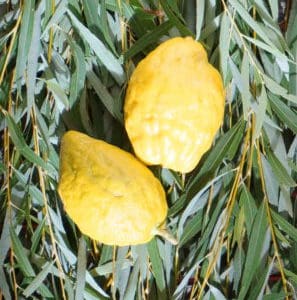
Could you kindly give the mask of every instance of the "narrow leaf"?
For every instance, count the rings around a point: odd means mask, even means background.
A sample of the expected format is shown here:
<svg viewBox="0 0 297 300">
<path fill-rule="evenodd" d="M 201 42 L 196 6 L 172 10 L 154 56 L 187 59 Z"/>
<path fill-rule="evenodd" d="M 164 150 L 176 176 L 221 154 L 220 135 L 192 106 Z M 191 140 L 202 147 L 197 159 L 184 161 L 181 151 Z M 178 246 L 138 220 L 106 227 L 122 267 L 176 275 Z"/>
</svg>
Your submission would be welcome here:
<svg viewBox="0 0 297 300">
<path fill-rule="evenodd" d="M 289 187 L 293 187 L 297 185 L 296 183 L 288 173 L 284 166 L 282 164 L 272 151 L 268 150 L 267 153 L 267 158 L 268 162 L 269 162 L 274 174 L 278 180 L 281 185 L 284 185 Z"/>
<path fill-rule="evenodd" d="M 231 37 L 230 34 L 230 23 L 229 18 L 227 14 L 227 12 L 224 12 L 222 16 L 220 30 L 219 44 L 220 58 L 220 64 L 224 80 L 225 84 L 226 83 L 227 73 L 229 54 L 229 46 Z"/>
<path fill-rule="evenodd" d="M 296 242 L 297 242 L 297 228 L 291 224 L 289 222 L 276 212 L 272 210 L 271 211 L 271 212 L 273 219 L 275 222 L 281 229 L 282 230 Z"/>
<path fill-rule="evenodd" d="M 50 272 L 54 263 L 53 261 L 51 262 L 46 262 L 44 266 L 42 267 L 42 271 L 37 275 L 27 288 L 23 291 L 23 295 L 26 297 L 28 297 L 32 294 L 37 290 L 38 290 L 43 282 Z"/>
<path fill-rule="evenodd" d="M 39 6 L 34 15 L 34 22 L 33 27 L 32 40 L 30 46 L 27 65 L 27 102 L 28 110 L 30 110 L 34 102 L 35 89 L 36 85 L 36 78 L 38 67 L 38 58 L 40 54 L 40 48 L 41 24 L 42 5 L 40 2 Z"/>
<path fill-rule="evenodd" d="M 84 237 L 80 237 L 79 242 L 78 254 L 77 259 L 77 272 L 76 285 L 75 296 L 75 300 L 78 300 L 83 299 L 86 277 L 86 267 L 87 263 L 86 248 L 86 243 L 84 239 Z"/>
<path fill-rule="evenodd" d="M 261 92 L 259 96 L 257 97 L 258 103 L 258 105 L 255 110 L 256 118 L 254 135 L 253 136 L 253 142 L 258 138 L 261 132 L 265 117 L 266 110 L 267 104 L 267 95 L 264 86 L 262 86 Z"/>
<path fill-rule="evenodd" d="M 13 249 L 14 253 L 19 264 L 19 266 L 25 276 L 30 277 L 34 277 L 35 275 L 34 269 L 33 268 L 27 256 L 26 257 L 26 252 L 20 241 L 13 228 L 10 228 L 10 236 L 12 241 Z"/>
<path fill-rule="evenodd" d="M 205 0 L 198 0 L 200 1 L 196 1 L 196 40 L 199 40 L 200 37 L 203 24 L 205 11 Z M 199 6 L 198 4 L 199 2 Z"/>
<path fill-rule="evenodd" d="M 245 122 L 241 119 L 240 119 L 237 124 L 233 126 L 230 130 L 219 138 L 216 144 L 213 148 L 209 153 L 195 178 L 189 182 L 189 186 L 188 191 L 192 192 L 191 189 L 195 187 L 202 176 L 209 172 L 213 172 L 222 162 L 225 156 L 227 156 L 229 151 L 232 150 L 232 154 L 234 155 L 239 146 L 240 142 L 242 139 L 245 126 Z M 233 157 L 229 157 L 230 159 Z"/>
<path fill-rule="evenodd" d="M 180 20 L 181 16 L 177 17 L 167 1 L 163 0 L 160 0 L 160 2 L 164 10 L 164 11 L 173 24 L 174 24 L 181 34 L 181 35 L 186 36 L 193 36 L 193 34 Z"/>
<path fill-rule="evenodd" d="M 159 39 L 170 30 L 173 26 L 172 22 L 168 20 L 163 23 L 155 28 L 154 30 L 149 32 L 137 40 L 124 54 L 125 61 L 131 58 L 142 51 L 147 47 Z"/>
<path fill-rule="evenodd" d="M 69 41 L 73 55 L 72 55 L 74 62 L 75 67 L 74 71 L 71 76 L 70 87 L 69 104 L 70 108 L 73 106 L 78 99 L 82 90 L 84 86 L 86 74 L 86 68 L 84 54 L 80 47 L 74 42 L 69 39 L 68 41 Z"/>
<path fill-rule="evenodd" d="M 31 162 L 41 167 L 46 170 L 50 171 L 51 172 L 49 165 L 44 162 L 44 160 L 33 151 L 29 148 L 24 139 L 20 130 L 17 126 L 12 117 L 8 115 L 5 116 L 7 123 L 8 127 L 11 138 L 17 150 L 27 159 Z"/>
<path fill-rule="evenodd" d="M 60 107 L 65 108 L 67 111 L 69 108 L 69 101 L 67 96 L 65 92 L 55 79 L 49 79 L 51 80 L 47 80 L 46 83 L 48 89 L 53 95 L 55 99 L 58 103 Z"/>
<path fill-rule="evenodd" d="M 179 247 L 181 247 L 185 244 L 201 230 L 202 226 L 203 214 L 203 210 L 201 210 L 188 222 L 187 222 L 182 235 L 180 239 L 179 240 Z"/>
<path fill-rule="evenodd" d="M 2 265 L 0 265 L 0 290 L 2 294 L 6 300 L 10 300 L 12 299 L 11 296 L 10 289 L 6 280 L 7 280 L 7 277 L 5 273 Z"/>
<path fill-rule="evenodd" d="M 106 47 L 89 29 L 82 24 L 69 9 L 67 12 L 74 26 L 78 32 L 81 36 L 89 45 L 101 62 L 107 69 L 112 74 L 119 84 L 123 83 L 125 79 L 124 71 L 120 62 Z"/>
<path fill-rule="evenodd" d="M 152 272 L 156 280 L 156 283 L 160 291 L 164 291 L 166 287 L 165 284 L 165 279 L 163 270 L 163 266 L 162 261 L 160 256 L 156 238 L 155 238 L 149 243 L 148 244 L 148 250 L 150 258 L 152 265 Z"/>
<path fill-rule="evenodd" d="M 268 224 L 267 223 L 265 206 L 263 202 L 259 209 L 254 222 L 251 235 L 249 241 L 248 249 L 245 263 L 244 270 L 242 277 L 242 284 L 238 299 L 245 299 L 248 291 L 250 287 L 252 280 L 257 273 L 256 272 L 260 262 L 262 249 L 263 248 Z"/>
<path fill-rule="evenodd" d="M 281 121 L 285 123 L 296 135 L 297 133 L 297 121 L 296 123 L 297 118 L 297 114 L 291 109 L 282 101 L 275 97 L 270 97 L 270 99 L 269 99 L 273 110 L 277 115 Z"/>
<path fill-rule="evenodd" d="M 18 87 L 19 93 L 21 88 L 20 83 L 22 78 L 24 74 L 26 63 L 27 63 L 29 47 L 30 47 L 33 29 L 35 0 L 28 0 L 24 2 L 22 20 L 19 38 L 18 45 L 18 49 L 16 65 L 16 80 Z"/>
<path fill-rule="evenodd" d="M 267 35 L 262 29 L 261 27 L 256 20 L 253 19 L 249 13 L 242 5 L 239 0 L 229 0 L 230 3 L 241 17 L 242 17 L 242 20 L 244 20 L 246 24 L 250 26 L 257 34 L 265 42 L 272 47 L 275 48 L 274 44 L 272 43 Z"/>
<path fill-rule="evenodd" d="M 116 104 L 114 99 L 113 98 L 109 93 L 107 89 L 93 71 L 89 71 L 87 74 L 87 77 L 90 83 L 94 89 L 96 93 L 106 108 L 114 118 L 123 123 L 123 116 L 120 110 L 120 106 Z"/>
</svg>

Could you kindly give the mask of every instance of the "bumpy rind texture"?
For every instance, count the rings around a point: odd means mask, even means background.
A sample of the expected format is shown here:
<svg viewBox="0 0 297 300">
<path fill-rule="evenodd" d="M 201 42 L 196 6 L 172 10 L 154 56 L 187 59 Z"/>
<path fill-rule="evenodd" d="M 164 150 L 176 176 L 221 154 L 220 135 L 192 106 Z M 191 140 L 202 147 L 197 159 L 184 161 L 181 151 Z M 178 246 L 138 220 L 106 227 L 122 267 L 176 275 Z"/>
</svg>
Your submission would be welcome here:
<svg viewBox="0 0 297 300">
<path fill-rule="evenodd" d="M 153 236 L 153 231 L 167 216 L 167 204 L 164 191 L 160 183 L 146 166 L 129 153 L 122 150 L 105 142 L 91 138 L 84 134 L 74 131 L 69 131 L 62 137 L 60 156 L 60 177 L 58 190 L 66 211 L 83 233 L 100 242 L 110 245 L 116 245 L 120 246 L 147 243 Z"/>
<path fill-rule="evenodd" d="M 214 137 L 222 122 L 224 110 L 225 94 L 221 77 L 218 71 L 208 63 L 207 55 L 202 45 L 189 37 L 184 38 L 179 37 L 168 40 L 160 45 L 138 64 L 131 77 L 127 90 L 124 109 L 125 117 L 125 126 L 136 155 L 148 165 L 158 165 L 185 173 L 194 169 L 202 156 L 210 147 Z"/>
</svg>

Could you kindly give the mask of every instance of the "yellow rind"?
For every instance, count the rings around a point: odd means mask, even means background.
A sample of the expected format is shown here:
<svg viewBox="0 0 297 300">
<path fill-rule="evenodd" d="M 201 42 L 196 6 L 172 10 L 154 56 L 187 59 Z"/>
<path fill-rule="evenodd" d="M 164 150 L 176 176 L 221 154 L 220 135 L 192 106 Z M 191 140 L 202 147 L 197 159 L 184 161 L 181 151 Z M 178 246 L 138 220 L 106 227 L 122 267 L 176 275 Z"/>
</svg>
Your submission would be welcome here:
<svg viewBox="0 0 297 300">
<path fill-rule="evenodd" d="M 194 169 L 203 155 L 210 147 L 215 135 L 223 120 L 225 97 L 224 89 L 221 77 L 218 71 L 208 63 L 207 55 L 202 45 L 189 37 L 184 38 L 178 37 L 164 42 L 139 63 L 132 75 L 127 90 L 124 108 L 125 118 L 125 126 L 136 155 L 144 162 L 149 165 L 158 165 L 185 173 Z"/>
<path fill-rule="evenodd" d="M 100 242 L 110 245 L 116 245 L 120 246 L 146 243 L 153 237 L 155 228 L 166 219 L 167 211 L 167 205 L 164 191 L 162 186 L 147 167 L 129 153 L 103 141 L 94 139 L 76 131 L 69 131 L 62 137 L 60 156 L 60 177 L 58 189 L 66 211 L 83 233 Z"/>
</svg>

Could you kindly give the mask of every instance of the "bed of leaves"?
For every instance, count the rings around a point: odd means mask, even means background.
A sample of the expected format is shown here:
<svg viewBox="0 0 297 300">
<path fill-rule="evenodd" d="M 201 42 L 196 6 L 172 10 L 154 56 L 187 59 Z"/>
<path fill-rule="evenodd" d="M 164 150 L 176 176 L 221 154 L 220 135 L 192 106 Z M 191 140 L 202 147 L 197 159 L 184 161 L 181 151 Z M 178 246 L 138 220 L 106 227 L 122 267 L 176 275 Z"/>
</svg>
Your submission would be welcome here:
<svg viewBox="0 0 297 300">
<path fill-rule="evenodd" d="M 297 134 L 297 1 L 288 1 L 279 7 L 276 0 L 210 0 L 188 1 L 146 0 L 44 0 L 8 1 L 0 0 L 0 200 L 0 299 L 239 299 L 296 299 L 297 287 L 297 196 L 296 188 Z M 176 247 L 158 237 L 145 245 L 129 247 L 112 247 L 99 244 L 82 235 L 65 213 L 56 190 L 59 166 L 59 143 L 61 136 L 66 130 L 75 129 L 127 149 L 131 149 L 124 130 L 122 108 L 127 82 L 135 65 L 151 50 L 168 37 L 191 35 L 203 43 L 208 53 L 210 62 L 220 70 L 226 89 L 226 105 L 224 122 L 212 147 L 192 173 L 185 176 L 166 169 L 154 168 L 166 190 L 169 207 L 168 226 L 179 241 Z"/>
</svg>

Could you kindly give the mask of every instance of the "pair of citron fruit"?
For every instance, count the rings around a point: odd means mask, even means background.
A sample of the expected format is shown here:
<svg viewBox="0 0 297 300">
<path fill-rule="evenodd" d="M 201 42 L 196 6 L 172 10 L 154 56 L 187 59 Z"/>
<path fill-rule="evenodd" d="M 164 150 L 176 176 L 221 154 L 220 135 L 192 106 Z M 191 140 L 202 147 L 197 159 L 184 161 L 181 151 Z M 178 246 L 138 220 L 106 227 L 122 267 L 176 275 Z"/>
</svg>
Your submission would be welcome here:
<svg viewBox="0 0 297 300">
<path fill-rule="evenodd" d="M 208 61 L 206 52 L 201 44 L 189 37 L 183 38 L 177 37 L 165 41 L 143 59 L 134 70 L 129 82 L 124 105 L 125 126 L 137 158 L 131 154 L 105 142 L 75 131 L 69 131 L 62 137 L 60 157 L 60 178 L 58 190 L 66 211 L 83 233 L 102 243 L 121 246 L 145 243 L 152 239 L 154 235 L 162 232 L 168 209 L 164 190 L 160 182 L 145 165 L 157 165 L 184 173 L 193 170 L 202 156 L 209 148 L 218 129 L 222 123 L 224 108 L 224 89 L 220 74 Z"/>
</svg>

